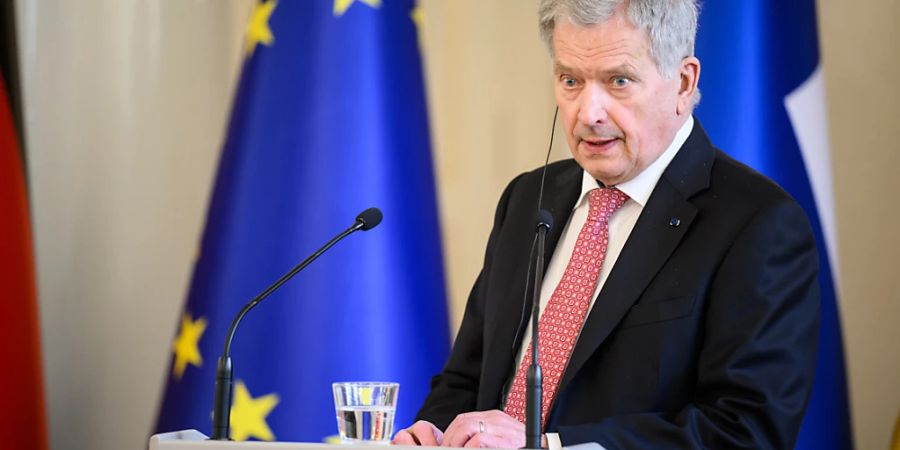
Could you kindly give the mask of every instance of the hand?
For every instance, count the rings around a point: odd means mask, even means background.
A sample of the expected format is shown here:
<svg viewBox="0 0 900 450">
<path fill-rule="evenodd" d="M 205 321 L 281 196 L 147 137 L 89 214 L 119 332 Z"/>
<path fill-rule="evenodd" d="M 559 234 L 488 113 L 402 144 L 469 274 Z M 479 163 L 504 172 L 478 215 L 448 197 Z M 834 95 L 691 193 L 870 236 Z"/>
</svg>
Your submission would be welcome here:
<svg viewBox="0 0 900 450">
<path fill-rule="evenodd" d="M 501 411 L 497 410 L 466 413 L 458 415 L 448 427 L 444 434 L 441 446 L 449 447 L 501 448 L 516 449 L 525 446 L 525 425 Z"/>
<path fill-rule="evenodd" d="M 441 445 L 443 434 L 438 428 L 429 422 L 419 420 L 411 426 L 396 433 L 391 443 L 395 445 L 424 446 L 436 446 Z"/>
</svg>

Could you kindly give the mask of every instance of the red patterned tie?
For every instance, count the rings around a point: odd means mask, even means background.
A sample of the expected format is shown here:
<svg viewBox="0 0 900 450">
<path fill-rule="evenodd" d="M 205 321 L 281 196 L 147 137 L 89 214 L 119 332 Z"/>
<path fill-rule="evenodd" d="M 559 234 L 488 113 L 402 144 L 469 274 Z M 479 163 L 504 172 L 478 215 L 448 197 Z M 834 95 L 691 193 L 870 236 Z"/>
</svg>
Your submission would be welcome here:
<svg viewBox="0 0 900 450">
<path fill-rule="evenodd" d="M 561 279 L 539 319 L 539 356 L 543 377 L 542 423 L 546 423 L 548 412 L 584 321 L 607 252 L 609 235 L 608 220 L 627 200 L 628 196 L 615 188 L 599 188 L 589 191 L 589 210 L 587 219 L 579 234 L 570 260 Z M 507 400 L 505 412 L 524 424 L 526 420 L 526 374 L 532 360 L 532 349 L 529 345 L 514 379 Z"/>
</svg>

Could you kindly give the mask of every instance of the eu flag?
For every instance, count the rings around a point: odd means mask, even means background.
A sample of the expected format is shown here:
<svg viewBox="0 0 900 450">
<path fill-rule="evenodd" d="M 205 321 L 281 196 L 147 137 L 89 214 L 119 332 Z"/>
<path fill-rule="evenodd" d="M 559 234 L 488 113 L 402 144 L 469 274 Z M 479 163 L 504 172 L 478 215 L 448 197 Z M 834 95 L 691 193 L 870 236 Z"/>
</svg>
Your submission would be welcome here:
<svg viewBox="0 0 900 450">
<path fill-rule="evenodd" d="M 716 143 L 736 157 L 772 178 L 789 192 L 804 208 L 814 228 L 820 250 L 821 330 L 815 382 L 809 408 L 801 429 L 796 449 L 849 449 L 852 445 L 841 333 L 833 271 L 838 262 L 825 111 L 823 78 L 819 58 L 814 0 L 740 0 L 704 2 L 697 43 L 697 53 L 704 66 L 700 87 L 704 97 L 696 113 Z"/>
<path fill-rule="evenodd" d="M 238 328 L 232 349 L 235 371 L 235 387 L 231 426 L 231 438 L 291 441 L 320 441 L 337 433 L 331 383 L 337 381 L 398 381 L 400 386 L 396 426 L 408 424 L 427 393 L 429 377 L 440 370 L 450 346 L 433 172 L 416 23 L 418 16 L 413 0 L 356 0 L 308 1 L 271 0 L 257 3 L 247 28 L 246 54 L 190 291 L 172 347 L 172 362 L 156 428 L 157 432 L 191 428 L 210 434 L 215 366 L 228 326 L 243 304 L 337 233 L 351 225 L 358 212 L 375 205 L 385 213 L 378 228 L 346 238 L 251 312 Z"/>
</svg>

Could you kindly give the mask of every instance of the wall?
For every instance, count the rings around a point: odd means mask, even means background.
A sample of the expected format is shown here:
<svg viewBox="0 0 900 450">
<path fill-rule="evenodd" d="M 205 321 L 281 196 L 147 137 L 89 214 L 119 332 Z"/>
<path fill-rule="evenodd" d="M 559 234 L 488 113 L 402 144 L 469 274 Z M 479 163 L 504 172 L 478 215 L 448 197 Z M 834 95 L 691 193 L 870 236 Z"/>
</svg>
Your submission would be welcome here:
<svg viewBox="0 0 900 450">
<path fill-rule="evenodd" d="M 115 0 L 69 2 L 62 0 L 18 1 L 30 179 L 37 251 L 46 380 L 53 448 L 92 449 L 142 448 L 153 422 L 177 316 L 185 295 L 238 68 L 243 22 L 248 16 L 249 0 Z M 900 179 L 891 172 L 900 165 L 900 89 L 895 84 L 900 65 L 900 31 L 891 23 L 900 13 L 896 0 L 871 0 L 866 8 L 831 0 L 820 1 L 820 28 L 827 88 L 841 263 L 841 303 L 858 449 L 886 448 L 900 407 L 900 353 L 889 346 L 900 338 L 895 322 L 900 315 L 900 285 L 892 258 L 900 249 L 900 239 L 892 229 L 900 214 L 893 206 L 900 191 Z M 452 313 L 451 327 L 457 326 L 468 290 L 478 269 L 497 197 L 511 176 L 542 164 L 553 112 L 548 60 L 535 31 L 535 8 L 518 0 L 422 0 L 425 22 L 423 34 Z M 557 136 L 554 159 L 567 155 L 563 136 Z"/>
</svg>

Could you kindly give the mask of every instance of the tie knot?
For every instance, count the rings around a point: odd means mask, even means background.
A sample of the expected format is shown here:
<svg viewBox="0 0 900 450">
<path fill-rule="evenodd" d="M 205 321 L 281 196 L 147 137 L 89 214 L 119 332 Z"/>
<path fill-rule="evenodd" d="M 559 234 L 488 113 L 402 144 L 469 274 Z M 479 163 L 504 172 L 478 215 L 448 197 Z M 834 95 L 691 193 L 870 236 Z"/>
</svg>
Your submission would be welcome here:
<svg viewBox="0 0 900 450">
<path fill-rule="evenodd" d="M 597 188 L 589 191 L 589 203 L 590 209 L 589 214 L 589 218 L 597 218 L 602 220 L 606 220 L 628 200 L 628 196 L 616 188 Z"/>
</svg>

